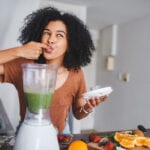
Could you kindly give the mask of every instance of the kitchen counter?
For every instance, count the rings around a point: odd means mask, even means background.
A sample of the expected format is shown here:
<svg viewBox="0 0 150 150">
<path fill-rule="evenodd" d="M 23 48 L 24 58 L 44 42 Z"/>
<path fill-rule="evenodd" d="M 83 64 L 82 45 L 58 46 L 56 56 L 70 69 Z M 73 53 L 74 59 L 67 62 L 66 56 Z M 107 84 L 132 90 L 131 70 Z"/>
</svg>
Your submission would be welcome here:
<svg viewBox="0 0 150 150">
<path fill-rule="evenodd" d="M 0 136 L 0 150 L 13 150 L 13 146 L 15 142 L 15 136 Z M 72 141 L 81 139 L 88 142 L 88 134 L 74 134 L 72 140 Z M 60 144 L 60 150 L 67 150 L 68 148 L 68 144 Z"/>
<path fill-rule="evenodd" d="M 0 150 L 13 150 L 13 147 L 15 143 L 15 136 L 8 136 L 2 135 L 4 136 L 0 136 Z M 73 135 L 72 141 L 78 139 L 82 139 L 86 141 L 87 139 L 88 141 L 88 136 L 86 134 L 80 135 L 82 134 L 76 134 L 78 135 Z M 67 150 L 68 146 L 67 144 L 60 144 L 60 150 Z"/>
<path fill-rule="evenodd" d="M 15 142 L 15 136 L 0 136 L 0 150 L 13 150 L 13 146 Z M 89 137 L 88 135 L 90 134 L 74 134 L 72 140 L 72 141 L 77 140 L 82 140 L 88 142 L 89 142 Z M 60 150 L 67 150 L 68 146 L 67 144 L 60 144 Z M 99 135 L 103 137 L 109 133 L 113 133 L 111 132 L 102 132 L 98 134 L 101 134 Z M 141 149 L 140 147 L 140 150 L 150 150 L 150 148 L 143 148 Z M 94 149 L 90 148 L 90 147 L 89 145 L 89 150 L 99 150 L 95 148 Z M 135 148 L 134 150 L 139 150 L 139 148 Z M 148 130 L 149 132 L 150 134 L 150 130 Z M 146 135 L 146 136 L 150 136 L 150 135 Z"/>
<path fill-rule="evenodd" d="M 13 148 L 13 146 L 15 142 L 15 136 L 10 136 L 0 135 L 0 150 L 12 150 Z"/>
</svg>

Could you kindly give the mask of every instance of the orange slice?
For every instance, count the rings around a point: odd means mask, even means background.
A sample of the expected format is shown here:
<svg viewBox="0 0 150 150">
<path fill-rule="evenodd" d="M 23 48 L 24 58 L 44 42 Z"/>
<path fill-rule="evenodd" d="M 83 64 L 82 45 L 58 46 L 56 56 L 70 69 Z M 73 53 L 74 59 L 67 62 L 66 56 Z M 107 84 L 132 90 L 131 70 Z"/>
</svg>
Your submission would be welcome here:
<svg viewBox="0 0 150 150">
<path fill-rule="evenodd" d="M 141 132 L 137 130 L 138 131 L 134 131 L 134 135 L 124 133 L 120 132 L 116 132 L 114 138 L 122 147 L 127 148 L 134 148 L 135 146 L 140 147 L 141 147 L 141 146 L 150 148 L 150 138 L 148 137 L 144 137 L 142 133 Z"/>
<path fill-rule="evenodd" d="M 135 145 L 138 146 L 144 146 L 145 141 L 145 137 L 138 137 L 136 140 Z"/>
<path fill-rule="evenodd" d="M 124 138 L 124 134 L 117 132 L 116 131 L 114 138 L 117 142 L 119 142 Z"/>
<path fill-rule="evenodd" d="M 117 132 L 116 131 L 114 138 L 117 142 L 121 142 L 123 139 L 132 140 L 133 140 L 137 137 L 135 135 L 125 134 Z"/>
<path fill-rule="evenodd" d="M 138 137 L 136 140 L 135 146 L 136 145 L 137 146 L 141 146 L 150 147 L 150 138 L 146 137 Z"/>
<path fill-rule="evenodd" d="M 149 147 L 150 149 L 150 138 L 145 138 L 144 145 L 142 146 Z"/>
<path fill-rule="evenodd" d="M 119 143 L 122 147 L 127 148 L 134 148 L 135 144 L 135 139 L 131 140 L 126 139 L 122 139 L 120 143 Z"/>
</svg>

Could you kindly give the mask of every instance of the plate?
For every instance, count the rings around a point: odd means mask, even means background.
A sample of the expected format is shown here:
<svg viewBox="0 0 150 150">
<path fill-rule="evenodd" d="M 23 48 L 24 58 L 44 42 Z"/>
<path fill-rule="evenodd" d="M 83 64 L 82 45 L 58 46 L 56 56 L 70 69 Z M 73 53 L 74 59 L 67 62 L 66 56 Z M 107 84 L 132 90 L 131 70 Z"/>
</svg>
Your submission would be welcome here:
<svg viewBox="0 0 150 150">
<path fill-rule="evenodd" d="M 100 97 L 105 96 L 110 94 L 113 90 L 111 87 L 106 87 L 102 88 L 94 90 L 87 92 L 82 95 L 84 99 L 91 99 L 89 98 L 97 96 Z"/>
</svg>

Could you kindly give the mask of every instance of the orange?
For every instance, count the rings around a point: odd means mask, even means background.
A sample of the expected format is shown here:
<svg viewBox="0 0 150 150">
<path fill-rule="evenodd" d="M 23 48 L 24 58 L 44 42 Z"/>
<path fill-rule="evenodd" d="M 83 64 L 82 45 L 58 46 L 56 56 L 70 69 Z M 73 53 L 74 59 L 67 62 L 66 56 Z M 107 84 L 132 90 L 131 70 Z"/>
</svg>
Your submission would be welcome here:
<svg viewBox="0 0 150 150">
<path fill-rule="evenodd" d="M 130 140 L 134 140 L 136 136 L 129 134 L 127 134 L 116 132 L 114 138 L 117 142 L 120 142 L 124 139 Z"/>
<path fill-rule="evenodd" d="M 142 136 L 143 138 L 144 134 L 141 130 L 133 130 L 133 134 L 138 136 Z"/>
<path fill-rule="evenodd" d="M 149 147 L 150 149 L 150 138 L 145 138 L 144 145 L 145 147 Z"/>
<path fill-rule="evenodd" d="M 138 130 L 135 130 L 133 131 L 134 135 L 123 133 L 120 132 L 116 132 L 114 138 L 122 147 L 127 148 L 134 148 L 136 146 L 140 146 L 149 147 L 150 149 L 150 138 L 146 137 L 144 137 L 144 134 Z"/>
<path fill-rule="evenodd" d="M 117 142 L 120 142 L 123 138 L 124 134 L 117 132 L 116 131 L 114 138 Z"/>
<path fill-rule="evenodd" d="M 122 147 L 127 148 L 134 148 L 135 144 L 135 143 L 137 136 L 125 133 L 120 133 L 122 132 L 118 133 L 120 132 L 116 132 L 114 138 Z"/>
<path fill-rule="evenodd" d="M 136 136 L 128 134 L 125 134 L 123 138 L 124 139 L 131 140 L 135 140 L 136 138 Z"/>
<path fill-rule="evenodd" d="M 135 146 L 136 145 L 137 146 L 141 146 L 150 147 L 150 138 L 146 137 L 138 137 L 136 140 Z"/>
<path fill-rule="evenodd" d="M 123 139 L 122 139 L 120 143 L 121 146 L 125 148 L 134 148 L 135 144 L 135 140 Z"/>
<path fill-rule="evenodd" d="M 145 141 L 145 137 L 138 137 L 136 140 L 135 145 L 138 146 L 144 146 Z"/>
<path fill-rule="evenodd" d="M 86 143 L 80 140 L 76 140 L 71 143 L 70 144 L 68 148 L 68 150 L 88 150 L 88 147 Z"/>
</svg>

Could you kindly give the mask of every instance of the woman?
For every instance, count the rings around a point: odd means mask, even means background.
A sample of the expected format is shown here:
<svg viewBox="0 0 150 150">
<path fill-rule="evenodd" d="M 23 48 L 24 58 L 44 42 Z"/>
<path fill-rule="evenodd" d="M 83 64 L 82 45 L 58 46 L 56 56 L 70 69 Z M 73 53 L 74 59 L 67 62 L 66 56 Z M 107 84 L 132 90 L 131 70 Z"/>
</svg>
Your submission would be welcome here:
<svg viewBox="0 0 150 150">
<path fill-rule="evenodd" d="M 68 13 L 63 13 L 56 9 L 57 8 L 47 7 L 48 8 L 43 8 L 36 11 L 26 17 L 24 26 L 22 29 L 19 39 L 23 45 L 21 46 L 5 50 L 6 51 L 0 51 L 0 73 L 2 82 L 9 82 L 14 84 L 19 92 L 21 115 L 21 119 L 24 119 L 26 104 L 24 98 L 22 82 L 22 72 L 21 63 L 43 63 L 56 65 L 59 67 L 58 69 L 56 85 L 52 103 L 50 111 L 51 119 L 53 123 L 57 128 L 60 133 L 64 131 L 71 106 L 74 114 L 77 119 L 81 119 L 87 116 L 92 110 L 95 107 L 107 99 L 107 96 L 101 98 L 97 97 L 93 97 L 85 102 L 82 97 L 82 95 L 86 90 L 86 86 L 83 73 L 81 67 L 87 65 L 91 60 L 92 54 L 95 49 L 89 32 L 87 28 L 83 23 L 83 22 L 73 15 Z"/>
</svg>

